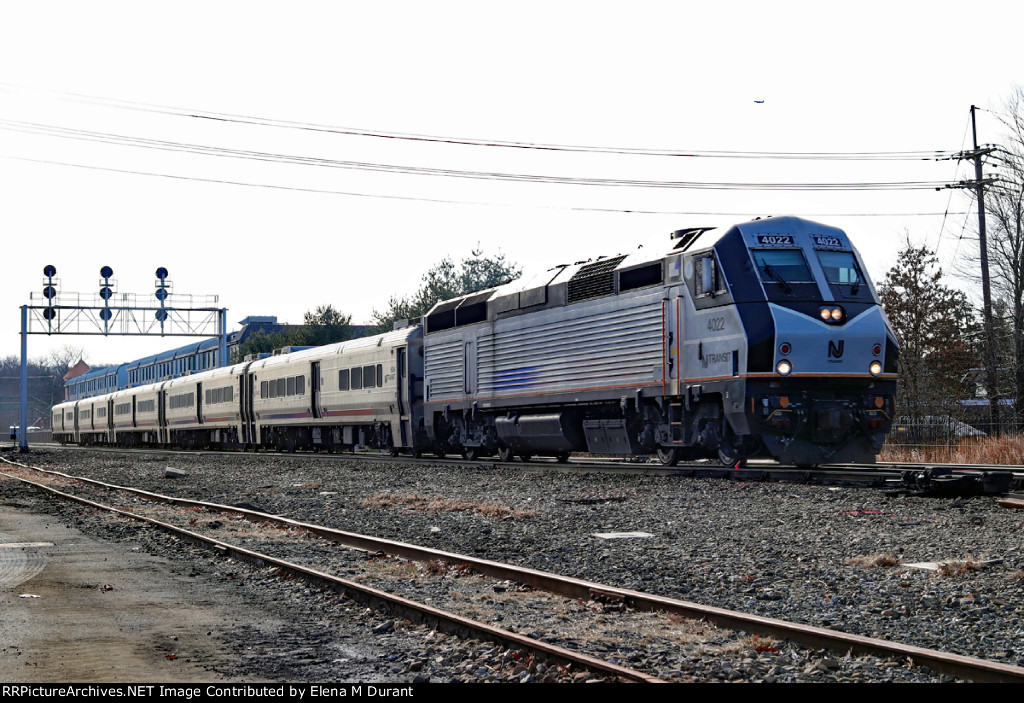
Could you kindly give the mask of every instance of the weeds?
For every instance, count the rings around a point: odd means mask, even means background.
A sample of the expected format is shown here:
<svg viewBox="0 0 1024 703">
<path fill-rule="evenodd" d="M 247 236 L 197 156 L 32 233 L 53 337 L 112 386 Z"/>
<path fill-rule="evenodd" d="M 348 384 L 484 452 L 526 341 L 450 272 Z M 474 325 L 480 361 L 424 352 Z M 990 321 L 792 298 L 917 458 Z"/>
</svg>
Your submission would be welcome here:
<svg viewBox="0 0 1024 703">
<path fill-rule="evenodd" d="M 1002 436 L 996 437 L 973 437 L 946 444 L 924 444 L 904 445 L 887 442 L 878 458 L 881 461 L 918 463 L 941 462 L 993 465 L 1020 465 L 1024 459 L 1024 436 Z"/>
<path fill-rule="evenodd" d="M 889 554 L 878 554 L 874 555 L 863 556 L 850 559 L 849 563 L 862 569 L 881 568 L 890 568 L 900 565 L 900 561 L 895 555 Z"/>
<path fill-rule="evenodd" d="M 950 560 L 939 565 L 937 573 L 941 576 L 947 577 L 952 576 L 961 576 L 971 572 L 980 571 L 987 567 L 985 563 L 968 557 L 966 560 Z"/>
</svg>

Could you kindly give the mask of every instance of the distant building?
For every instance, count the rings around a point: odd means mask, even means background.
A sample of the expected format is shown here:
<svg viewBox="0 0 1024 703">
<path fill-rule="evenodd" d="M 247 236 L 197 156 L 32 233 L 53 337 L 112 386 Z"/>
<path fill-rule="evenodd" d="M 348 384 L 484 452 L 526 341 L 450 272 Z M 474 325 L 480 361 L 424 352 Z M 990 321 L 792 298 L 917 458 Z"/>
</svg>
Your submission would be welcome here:
<svg viewBox="0 0 1024 703">
<path fill-rule="evenodd" d="M 90 371 L 90 366 L 84 362 L 85 361 L 81 359 L 64 374 L 63 379 L 65 383 L 73 379 L 81 376 Z"/>
</svg>

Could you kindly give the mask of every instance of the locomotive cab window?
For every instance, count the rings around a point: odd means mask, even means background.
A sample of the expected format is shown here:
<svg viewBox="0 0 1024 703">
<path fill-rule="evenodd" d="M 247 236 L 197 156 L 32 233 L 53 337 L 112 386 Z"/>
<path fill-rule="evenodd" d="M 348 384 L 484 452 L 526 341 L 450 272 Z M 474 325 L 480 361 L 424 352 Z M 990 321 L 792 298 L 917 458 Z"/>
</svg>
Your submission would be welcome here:
<svg viewBox="0 0 1024 703">
<path fill-rule="evenodd" d="M 848 251 L 823 251 L 817 251 L 818 258 L 831 289 L 836 297 L 857 298 L 867 295 L 866 279 L 853 253 Z"/>
<path fill-rule="evenodd" d="M 802 251 L 798 249 L 752 249 L 751 252 L 758 275 L 769 300 L 784 300 L 801 299 L 812 301 L 821 301 L 821 293 Z"/>
<path fill-rule="evenodd" d="M 725 282 L 713 253 L 709 252 L 705 255 L 696 256 L 693 260 L 694 268 L 694 295 L 699 296 L 710 296 L 725 292 Z"/>
<path fill-rule="evenodd" d="M 782 284 L 787 283 L 799 283 L 814 282 L 813 277 L 801 251 L 796 249 L 774 249 L 770 250 L 753 250 L 754 261 L 762 282 Z"/>
</svg>

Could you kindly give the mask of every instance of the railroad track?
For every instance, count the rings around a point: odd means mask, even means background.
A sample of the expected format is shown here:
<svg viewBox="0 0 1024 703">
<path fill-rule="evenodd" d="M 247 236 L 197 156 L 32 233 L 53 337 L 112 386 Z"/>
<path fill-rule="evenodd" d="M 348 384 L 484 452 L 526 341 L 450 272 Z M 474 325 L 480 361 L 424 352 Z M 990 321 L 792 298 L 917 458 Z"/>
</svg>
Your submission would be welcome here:
<svg viewBox="0 0 1024 703">
<path fill-rule="evenodd" d="M 874 464 L 839 464 L 810 467 L 782 466 L 771 460 L 754 460 L 741 467 L 724 467 L 711 460 L 685 463 L 672 467 L 661 466 L 653 460 L 635 459 L 611 459 L 596 457 L 574 457 L 567 464 L 544 458 L 526 462 L 516 461 L 513 465 L 525 471 L 604 472 L 675 476 L 690 478 L 720 478 L 739 481 L 758 482 L 780 481 L 856 485 L 942 496 L 975 495 L 998 495 L 1013 490 L 1024 490 L 1024 466 L 882 462 Z M 417 458 L 401 455 L 393 457 L 382 452 L 324 453 L 304 453 L 294 454 L 266 453 L 270 456 L 299 456 L 313 460 L 326 461 L 351 459 L 393 462 L 399 465 L 422 465 L 442 461 L 480 467 L 493 467 L 498 463 L 496 458 L 466 459 L 452 456 L 440 458 Z M 99 452 L 180 455 L 215 455 L 238 456 L 240 452 L 216 450 L 184 450 L 149 448 L 83 447 L 50 443 L 41 447 Z"/>
<path fill-rule="evenodd" d="M 585 667 L 612 679 L 651 682 L 659 680 L 654 674 L 611 663 L 607 659 L 545 642 L 444 610 L 366 584 L 371 578 L 343 578 L 198 532 L 201 515 L 219 516 L 226 522 L 248 523 L 238 531 L 241 542 L 269 545 L 287 540 L 307 540 L 309 535 L 356 550 L 355 561 L 374 564 L 372 571 L 401 570 L 402 566 L 383 567 L 379 554 L 429 565 L 437 573 L 476 573 L 493 580 L 478 588 L 491 593 L 508 589 L 507 583 L 520 584 L 512 588 L 556 594 L 578 603 L 599 604 L 600 613 L 662 613 L 674 618 L 699 620 L 732 629 L 737 640 L 752 634 L 766 638 L 753 646 L 776 651 L 776 640 L 790 640 L 815 648 L 826 648 L 838 653 L 855 652 L 926 666 L 937 672 L 977 681 L 1024 681 L 1024 668 L 727 610 L 604 585 L 482 559 L 328 528 L 238 507 L 172 497 L 128 487 L 121 487 L 6 460 L 5 476 L 27 482 L 65 500 L 72 500 L 161 528 L 181 539 L 212 549 L 228 557 L 274 568 L 345 593 L 355 600 L 392 611 L 440 629 L 468 633 L 480 639 L 495 641 L 564 663 Z M 553 608 L 547 594 L 536 604 L 523 605 L 526 611 Z M 100 492 L 121 506 L 106 505 L 92 499 Z M 573 615 L 583 617 L 593 606 L 587 606 Z M 261 530 L 273 532 L 273 537 L 254 533 Z M 614 626 L 621 628 L 623 624 L 620 616 Z"/>
</svg>

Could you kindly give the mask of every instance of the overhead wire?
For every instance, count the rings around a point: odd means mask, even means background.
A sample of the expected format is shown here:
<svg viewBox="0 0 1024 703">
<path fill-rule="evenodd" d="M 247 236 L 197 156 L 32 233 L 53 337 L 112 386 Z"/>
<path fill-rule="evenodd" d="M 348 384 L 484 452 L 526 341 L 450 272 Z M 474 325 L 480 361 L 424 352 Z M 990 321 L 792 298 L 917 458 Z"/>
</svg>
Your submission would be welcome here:
<svg viewBox="0 0 1024 703">
<path fill-rule="evenodd" d="M 60 91 L 37 89 L 0 82 L 0 91 L 13 92 L 38 92 L 55 95 L 64 100 L 99 106 L 169 115 L 199 120 L 206 120 L 373 138 L 494 148 L 689 158 L 785 159 L 804 160 L 945 160 L 953 157 L 953 152 L 938 150 L 859 152 L 788 152 L 724 150 L 706 150 L 622 147 L 529 142 L 509 140 L 443 136 L 393 131 L 344 127 L 231 113 L 188 109 L 157 104 L 100 97 Z"/>
<path fill-rule="evenodd" d="M 164 178 L 176 180 L 242 186 L 287 191 L 416 202 L 494 207 L 524 207 L 562 211 L 662 215 L 735 216 L 757 216 L 766 214 L 762 212 L 729 212 L 662 210 L 631 208 L 615 208 L 522 204 L 454 199 L 447 199 L 326 189 L 251 182 L 226 179 L 217 179 L 92 165 L 0 154 L 0 158 L 27 162 L 125 174 Z M 805 216 L 838 217 L 927 217 L 943 215 L 938 212 L 914 212 L 910 213 L 801 213 Z"/>
<path fill-rule="evenodd" d="M 947 200 L 946 211 L 939 229 L 935 249 L 936 256 L 941 245 L 942 238 L 953 196 L 954 189 L 950 189 L 949 196 Z M 970 128 L 970 120 L 968 119 L 966 123 L 962 138 L 960 151 L 963 152 L 965 149 L 967 135 Z M 962 161 L 958 159 L 955 166 L 953 178 L 951 182 L 956 183 Z"/>
<path fill-rule="evenodd" d="M 0 120 L 0 129 L 72 139 L 151 149 L 262 161 L 345 169 L 469 179 L 568 185 L 612 187 L 632 187 L 666 189 L 821 191 L 843 190 L 850 191 L 887 190 L 940 190 L 946 185 L 942 181 L 930 181 L 779 183 L 675 181 L 569 176 L 466 170 L 332 159 L 228 148 L 153 139 L 12 120 Z"/>
</svg>

